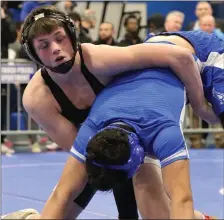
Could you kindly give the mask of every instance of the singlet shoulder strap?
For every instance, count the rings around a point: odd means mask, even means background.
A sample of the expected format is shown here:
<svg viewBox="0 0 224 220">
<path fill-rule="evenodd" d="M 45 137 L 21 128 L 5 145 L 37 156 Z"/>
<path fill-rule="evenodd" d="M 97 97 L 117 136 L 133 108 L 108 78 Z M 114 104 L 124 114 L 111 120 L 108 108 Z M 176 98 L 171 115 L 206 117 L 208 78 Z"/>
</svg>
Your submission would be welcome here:
<svg viewBox="0 0 224 220">
<path fill-rule="evenodd" d="M 42 68 L 41 70 L 41 74 L 45 82 L 50 89 L 53 95 L 57 101 L 60 106 L 61 106 L 62 110 L 69 108 L 67 107 L 73 108 L 74 106 L 70 100 L 68 98 L 60 87 L 54 81 L 50 76 L 45 68 Z"/>
<path fill-rule="evenodd" d="M 85 64 L 82 52 L 81 44 L 78 44 L 78 49 L 80 54 L 81 62 L 81 71 L 84 76 L 92 88 L 96 95 L 97 94 L 104 88 L 104 85 L 90 72 Z"/>
<path fill-rule="evenodd" d="M 70 121 L 74 123 L 75 124 L 79 124 L 83 122 L 86 118 L 88 114 L 90 109 L 77 109 L 73 104 L 68 98 L 63 91 L 53 80 L 50 76 L 45 68 L 42 68 L 41 70 L 41 74 L 46 84 L 49 88 L 51 91 L 52 95 L 53 95 L 60 106 L 62 111 L 61 114 Z"/>
</svg>

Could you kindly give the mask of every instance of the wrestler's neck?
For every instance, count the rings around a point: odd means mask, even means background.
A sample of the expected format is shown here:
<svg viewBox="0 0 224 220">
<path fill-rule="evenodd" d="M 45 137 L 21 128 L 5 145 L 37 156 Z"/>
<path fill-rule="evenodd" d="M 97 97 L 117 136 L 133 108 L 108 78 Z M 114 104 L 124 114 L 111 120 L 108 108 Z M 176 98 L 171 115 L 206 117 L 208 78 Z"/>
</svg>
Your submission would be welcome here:
<svg viewBox="0 0 224 220">
<path fill-rule="evenodd" d="M 79 53 L 77 53 L 75 59 L 73 66 L 70 71 L 65 74 L 56 73 L 47 68 L 47 70 L 52 79 L 58 84 L 62 84 L 61 85 L 65 84 L 67 85 L 76 83 L 80 82 L 76 79 L 80 78 L 81 73 L 80 66 L 80 58 Z"/>
</svg>

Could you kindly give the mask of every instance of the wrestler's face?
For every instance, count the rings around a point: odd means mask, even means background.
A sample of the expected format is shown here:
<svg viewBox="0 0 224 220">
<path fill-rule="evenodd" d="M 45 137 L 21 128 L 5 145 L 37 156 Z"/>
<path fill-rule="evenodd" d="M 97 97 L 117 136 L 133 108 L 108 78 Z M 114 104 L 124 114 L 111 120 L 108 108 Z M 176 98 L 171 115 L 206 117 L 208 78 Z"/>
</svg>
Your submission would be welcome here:
<svg viewBox="0 0 224 220">
<path fill-rule="evenodd" d="M 73 57 L 74 53 L 72 45 L 69 37 L 63 27 L 59 27 L 53 31 L 49 34 L 45 34 L 37 36 L 33 41 L 33 45 L 37 55 L 44 65 L 48 66 L 53 67 L 57 66 L 69 60 Z"/>
</svg>

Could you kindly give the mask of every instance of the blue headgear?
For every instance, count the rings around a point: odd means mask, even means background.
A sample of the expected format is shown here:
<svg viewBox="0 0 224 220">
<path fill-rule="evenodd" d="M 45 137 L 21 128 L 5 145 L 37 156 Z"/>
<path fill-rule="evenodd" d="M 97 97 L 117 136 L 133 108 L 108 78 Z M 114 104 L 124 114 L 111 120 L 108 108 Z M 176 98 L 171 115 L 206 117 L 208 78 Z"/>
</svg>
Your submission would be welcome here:
<svg viewBox="0 0 224 220">
<path fill-rule="evenodd" d="M 100 164 L 94 161 L 92 163 L 100 167 L 110 169 L 119 170 L 123 170 L 127 172 L 128 174 L 128 178 L 130 178 L 134 175 L 136 171 L 144 161 L 144 150 L 142 146 L 140 145 L 139 140 L 139 139 L 136 134 L 120 127 L 114 125 L 110 125 L 106 127 L 97 132 L 97 134 L 101 132 L 106 129 L 117 129 L 125 131 L 128 135 L 129 144 L 131 149 L 131 154 L 129 159 L 126 164 L 122 165 L 110 165 Z"/>
</svg>

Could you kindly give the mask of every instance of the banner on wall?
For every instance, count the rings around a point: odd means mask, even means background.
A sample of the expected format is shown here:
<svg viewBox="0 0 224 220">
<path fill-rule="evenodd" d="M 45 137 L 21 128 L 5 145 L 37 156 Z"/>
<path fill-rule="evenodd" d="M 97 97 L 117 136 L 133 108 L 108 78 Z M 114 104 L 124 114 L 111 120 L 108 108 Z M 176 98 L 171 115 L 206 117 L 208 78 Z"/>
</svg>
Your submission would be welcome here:
<svg viewBox="0 0 224 220">
<path fill-rule="evenodd" d="M 37 66 L 33 63 L 29 62 L 31 63 L 1 63 L 1 83 L 7 84 L 12 83 L 28 83 L 31 78 L 33 75 L 37 70 Z"/>
</svg>

